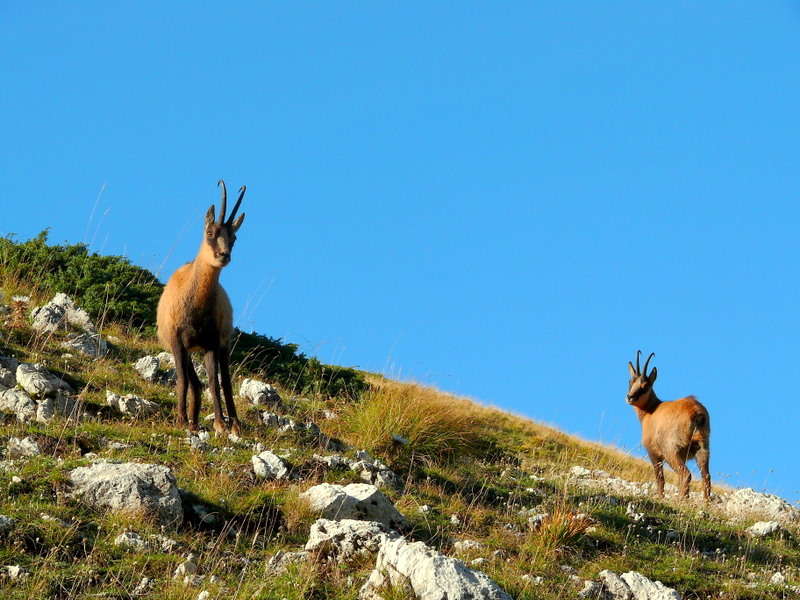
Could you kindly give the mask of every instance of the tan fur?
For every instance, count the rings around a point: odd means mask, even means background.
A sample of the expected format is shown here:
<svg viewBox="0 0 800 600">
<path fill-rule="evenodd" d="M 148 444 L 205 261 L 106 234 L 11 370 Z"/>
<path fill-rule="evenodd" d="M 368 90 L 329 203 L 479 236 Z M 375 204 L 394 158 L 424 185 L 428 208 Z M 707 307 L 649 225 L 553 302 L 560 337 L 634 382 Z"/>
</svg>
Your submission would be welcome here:
<svg viewBox="0 0 800 600">
<path fill-rule="evenodd" d="M 637 369 L 629 362 L 631 377 L 627 399 L 634 408 L 642 426 L 642 442 L 653 465 L 659 496 L 664 497 L 664 486 L 663 463 L 667 462 L 678 475 L 680 493 L 682 497 L 688 496 L 691 474 L 685 463 L 689 460 L 695 458 L 701 472 L 703 492 L 706 500 L 710 500 L 711 484 L 709 471 L 710 443 L 710 419 L 708 411 L 695 397 L 690 396 L 673 401 L 659 401 L 652 387 L 658 374 L 655 367 L 649 376 L 644 372 L 639 374 L 637 354 Z"/>
<path fill-rule="evenodd" d="M 244 214 L 232 221 L 244 193 L 244 186 L 229 220 L 223 223 L 226 201 L 224 184 L 220 182 L 223 196 L 220 220 L 214 220 L 215 206 L 211 206 L 206 216 L 203 241 L 195 259 L 176 270 L 164 288 L 157 310 L 158 336 L 163 346 L 174 354 L 177 374 L 177 421 L 180 426 L 187 426 L 186 393 L 191 392 L 189 406 L 188 425 L 191 430 L 198 430 L 201 401 L 201 385 L 189 355 L 194 351 L 204 352 L 210 392 L 214 409 L 214 429 L 220 433 L 226 429 L 225 419 L 220 404 L 220 380 L 228 414 L 230 430 L 238 434 L 240 427 L 233 398 L 230 374 L 230 351 L 233 328 L 231 303 L 219 280 L 221 269 L 229 263 L 236 232 L 244 219 Z"/>
</svg>

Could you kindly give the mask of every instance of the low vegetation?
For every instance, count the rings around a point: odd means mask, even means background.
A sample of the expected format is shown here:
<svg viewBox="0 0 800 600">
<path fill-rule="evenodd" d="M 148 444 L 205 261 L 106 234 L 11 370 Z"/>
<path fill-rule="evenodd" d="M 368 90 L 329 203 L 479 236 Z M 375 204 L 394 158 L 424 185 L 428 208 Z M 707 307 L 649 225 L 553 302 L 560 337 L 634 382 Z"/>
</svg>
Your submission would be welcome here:
<svg viewBox="0 0 800 600">
<path fill-rule="evenodd" d="M 9 599 L 86 598 L 195 600 L 204 591 L 209 599 L 355 599 L 375 561 L 347 566 L 309 562 L 292 565 L 283 573 L 270 576 L 269 560 L 280 551 L 301 551 L 315 517 L 298 495 L 321 482 L 346 484 L 360 481 L 358 472 L 321 467 L 313 455 L 325 453 L 307 434 L 266 427 L 247 400 L 236 399 L 245 430 L 240 441 L 211 436 L 204 447 L 193 447 L 185 432 L 173 426 L 173 387 L 144 381 L 131 366 L 139 357 L 160 351 L 152 333 L 155 305 L 161 288 L 154 276 L 118 257 L 97 257 L 84 246 L 48 246 L 45 233 L 27 243 L 0 238 L 0 303 L 13 307 L 12 296 L 25 295 L 32 299 L 0 317 L 0 355 L 43 364 L 70 383 L 84 403 L 88 417 L 79 424 L 56 419 L 46 424 L 19 423 L 11 414 L 0 419 L 0 448 L 5 449 L 10 438 L 34 438 L 43 453 L 29 458 L 4 457 L 0 465 L 0 513 L 14 520 L 14 529 L 0 536 L 0 597 Z M 516 599 L 576 599 L 584 580 L 597 578 L 600 570 L 637 571 L 680 591 L 684 598 L 758 599 L 800 597 L 800 545 L 797 526 L 790 526 L 774 538 L 754 539 L 743 534 L 748 521 L 735 523 L 713 507 L 579 487 L 569 470 L 575 465 L 601 470 L 630 481 L 650 482 L 651 465 L 612 448 L 577 439 L 547 426 L 427 387 L 328 365 L 298 353 L 296 347 L 261 335 L 240 333 L 234 345 L 234 390 L 245 376 L 275 384 L 283 400 L 281 412 L 299 421 L 313 421 L 328 435 L 346 444 L 348 457 L 362 448 L 390 467 L 403 482 L 399 489 L 384 491 L 413 525 L 409 536 L 451 555 L 458 540 L 476 540 L 482 544 L 457 555 L 467 563 L 480 558 L 480 568 Z M 187 517 L 179 529 L 164 529 L 137 516 L 93 509 L 69 495 L 68 472 L 99 458 L 169 465 L 177 477 Z M 28 311 L 60 290 L 68 293 L 94 317 L 110 344 L 109 354 L 99 359 L 64 354 L 59 333 L 45 338 L 31 330 Z M 294 477 L 272 482 L 254 477 L 250 461 L 255 443 L 288 458 Z M 105 406 L 105 390 L 140 395 L 159 403 L 162 412 L 154 418 L 128 418 Z M 115 545 L 114 540 L 125 531 L 172 538 L 181 548 L 134 551 Z M 190 552 L 197 556 L 198 575 L 188 583 L 172 575 Z M 632 517 L 630 503 L 646 518 Z M 771 579 L 779 571 L 786 582 Z"/>
</svg>

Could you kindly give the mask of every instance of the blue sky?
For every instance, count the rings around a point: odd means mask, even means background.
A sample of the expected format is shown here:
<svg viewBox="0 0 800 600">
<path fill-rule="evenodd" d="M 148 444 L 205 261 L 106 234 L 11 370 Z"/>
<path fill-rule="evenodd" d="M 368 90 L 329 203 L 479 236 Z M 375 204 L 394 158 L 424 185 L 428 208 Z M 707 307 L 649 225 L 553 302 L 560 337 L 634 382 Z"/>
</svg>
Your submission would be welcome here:
<svg viewBox="0 0 800 600">
<path fill-rule="evenodd" d="M 641 453 L 639 421 L 624 401 L 628 363 L 639 349 L 655 352 L 662 400 L 695 393 L 712 414 L 712 474 L 716 480 L 800 498 L 798 455 L 798 227 L 800 186 L 800 11 L 797 3 L 485 2 L 239 2 L 35 3 L 10 0 L 0 4 L 0 165 L 5 193 L 0 232 L 26 239 L 51 226 L 51 242 L 88 242 L 95 251 L 121 255 L 166 277 L 197 252 L 204 213 L 218 199 L 217 180 L 249 188 L 241 209 L 247 213 L 231 263 L 222 276 L 241 328 L 292 341 L 320 359 L 420 381 L 556 425 L 565 431 Z"/>
</svg>

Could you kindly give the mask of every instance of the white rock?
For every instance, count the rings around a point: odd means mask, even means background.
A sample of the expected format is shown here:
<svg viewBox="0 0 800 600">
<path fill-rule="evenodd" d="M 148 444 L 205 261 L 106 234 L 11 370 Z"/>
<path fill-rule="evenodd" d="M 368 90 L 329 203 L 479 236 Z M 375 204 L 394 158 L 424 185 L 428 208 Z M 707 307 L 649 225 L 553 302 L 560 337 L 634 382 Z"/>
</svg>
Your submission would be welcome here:
<svg viewBox="0 0 800 600">
<path fill-rule="evenodd" d="M 269 451 L 265 451 L 257 455 L 252 456 L 251 460 L 255 475 L 269 479 L 285 479 L 289 474 L 289 469 L 285 461 L 280 457 Z"/>
<path fill-rule="evenodd" d="M 775 495 L 757 492 L 749 488 L 743 488 L 724 498 L 723 509 L 732 517 L 738 519 L 745 519 L 758 516 L 781 523 L 787 523 L 800 521 L 800 510 L 783 499 Z"/>
<path fill-rule="evenodd" d="M 280 405 L 281 401 L 281 397 L 275 387 L 266 383 L 251 379 L 244 379 L 241 385 L 239 392 L 240 396 L 247 399 L 255 406 L 271 406 Z"/>
<path fill-rule="evenodd" d="M 307 501 L 312 510 L 320 514 L 322 518 L 338 520 L 349 519 L 379 522 L 393 529 L 406 529 L 410 527 L 410 523 L 376 487 L 368 484 L 351 484 L 346 486 L 334 485 L 325 483 L 313 487 L 299 496 Z"/>
<path fill-rule="evenodd" d="M 480 541 L 466 539 L 468 540 L 460 540 L 456 541 L 453 545 L 453 549 L 454 553 L 458 554 L 462 554 L 466 553 L 479 551 L 483 549 L 483 545 Z"/>
<path fill-rule="evenodd" d="M 746 534 L 751 537 L 766 537 L 774 534 L 780 531 L 781 527 L 779 523 L 775 521 L 761 521 L 744 530 Z"/>
<path fill-rule="evenodd" d="M 618 575 L 613 572 L 605 569 L 598 574 L 605 589 L 614 600 L 630 600 L 632 597 L 632 593 L 627 584 Z"/>
<path fill-rule="evenodd" d="M 36 416 L 36 421 L 43 423 L 47 423 L 53 418 L 57 416 L 77 422 L 83 419 L 83 405 L 80 400 L 71 396 L 63 391 L 58 391 L 55 396 L 48 396 L 37 401 Z"/>
<path fill-rule="evenodd" d="M 156 519 L 162 525 L 178 527 L 182 522 L 184 514 L 175 478 L 171 470 L 165 466 L 135 463 L 114 464 L 110 463 L 98 463 L 88 467 L 79 467 L 69 473 L 69 479 L 74 487 L 73 494 L 91 506 L 107 508 L 116 511 L 128 511 Z"/>
<path fill-rule="evenodd" d="M 410 543 L 400 536 L 382 544 L 377 559 L 375 569 L 359 592 L 359 600 L 377 600 L 383 597 L 382 592 L 388 587 L 404 590 L 418 600 L 512 600 L 510 595 L 505 592 L 483 572 L 471 570 L 460 561 L 443 555 L 421 542 Z"/>
<path fill-rule="evenodd" d="M 117 394 L 107 389 L 106 394 L 106 403 L 110 406 L 129 416 L 147 416 L 159 413 L 159 405 L 156 403 L 141 397 L 131 394 L 123 396 Z"/>
<path fill-rule="evenodd" d="M 591 470 L 581 466 L 573 466 L 570 470 L 570 474 L 574 477 L 586 477 L 592 474 Z"/>
<path fill-rule="evenodd" d="M 775 572 L 772 576 L 768 582 L 772 585 L 784 585 L 786 580 L 785 576 L 780 572 Z"/>
<path fill-rule="evenodd" d="M 156 357 L 147 355 L 141 358 L 136 361 L 133 366 L 134 370 L 136 370 L 143 379 L 152 383 L 158 380 L 159 359 Z"/>
<path fill-rule="evenodd" d="M 174 579 L 189 577 L 195 574 L 197 570 L 197 557 L 194 553 L 190 553 L 185 562 L 181 563 L 176 569 L 173 575 Z"/>
<path fill-rule="evenodd" d="M 312 525 L 308 541 L 305 546 L 305 550 L 323 556 L 346 562 L 365 554 L 374 554 L 378 552 L 382 543 L 399 535 L 381 523 L 348 519 L 337 521 L 326 519 L 319 519 Z"/>
<path fill-rule="evenodd" d="M 42 452 L 38 444 L 33 438 L 29 437 L 22 439 L 14 437 L 10 437 L 8 441 L 8 454 L 10 458 L 27 458 L 39 455 Z"/>
<path fill-rule="evenodd" d="M 16 376 L 16 371 L 19 365 L 18 359 L 10 357 L 0 357 L 0 386 L 7 388 L 12 388 L 17 385 Z"/>
<path fill-rule="evenodd" d="M 108 346 L 106 341 L 98 334 L 90 334 L 85 332 L 78 334 L 70 334 L 67 340 L 62 342 L 61 346 L 66 349 L 76 351 L 88 356 L 95 358 L 105 356 L 108 352 Z"/>
<path fill-rule="evenodd" d="M 147 546 L 147 543 L 138 533 L 132 532 L 124 532 L 115 538 L 114 545 L 138 551 L 146 550 Z"/>
<path fill-rule="evenodd" d="M 634 600 L 682 600 L 682 596 L 678 591 L 668 587 L 658 581 L 653 582 L 638 572 L 633 571 L 621 574 L 621 578 L 629 587 Z"/>
<path fill-rule="evenodd" d="M 0 410 L 12 413 L 16 415 L 18 421 L 23 422 L 35 421 L 37 416 L 37 404 L 30 396 L 23 391 L 18 389 L 10 389 L 0 393 Z"/>
<path fill-rule="evenodd" d="M 281 575 L 286 572 L 290 565 L 308 562 L 310 557 L 310 553 L 306 551 L 296 552 L 286 552 L 282 550 L 276 553 L 267 563 L 264 574 L 268 577 L 273 577 Z"/>
<path fill-rule="evenodd" d="M 18 384 L 28 393 L 33 397 L 42 397 L 55 395 L 59 390 L 63 390 L 69 393 L 73 392 L 71 386 L 58 377 L 52 374 L 42 364 L 20 363 L 17 368 L 16 375 Z"/>
</svg>

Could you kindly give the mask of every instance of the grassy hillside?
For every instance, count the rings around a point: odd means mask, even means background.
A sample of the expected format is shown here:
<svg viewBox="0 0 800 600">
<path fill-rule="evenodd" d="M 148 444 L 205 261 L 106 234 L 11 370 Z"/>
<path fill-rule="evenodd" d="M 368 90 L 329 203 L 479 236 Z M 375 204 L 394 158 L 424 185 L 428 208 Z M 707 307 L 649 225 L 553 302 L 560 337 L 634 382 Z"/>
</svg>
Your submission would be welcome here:
<svg viewBox="0 0 800 600">
<path fill-rule="evenodd" d="M 0 303 L 12 308 L 0 318 L 0 355 L 41 363 L 71 384 L 89 416 L 82 422 L 19 423 L 11 414 L 0 419 L 0 450 L 13 438 L 32 437 L 44 452 L 29 458 L 15 458 L 7 452 L 0 466 L 0 514 L 14 519 L 15 528 L 0 537 L 0 566 L 21 566 L 27 575 L 17 577 L 0 569 L 0 598 L 144 598 L 194 600 L 204 590 L 213 598 L 355 599 L 375 561 L 345 567 L 327 563 L 301 563 L 276 576 L 268 576 L 268 560 L 278 552 L 301 550 L 315 517 L 297 496 L 319 482 L 348 483 L 360 481 L 355 471 L 324 469 L 314 455 L 327 454 L 304 432 L 282 431 L 261 424 L 256 410 L 245 400 L 236 400 L 247 429 L 239 441 L 212 436 L 204 446 L 192 447 L 185 431 L 174 428 L 172 387 L 144 381 L 131 366 L 139 357 L 160 352 L 153 334 L 154 307 L 161 289 L 156 278 L 121 258 L 92 256 L 84 246 L 48 246 L 45 234 L 30 242 L 0 239 Z M 348 457 L 363 448 L 388 465 L 401 478 L 401 489 L 384 491 L 413 525 L 410 537 L 452 555 L 458 540 L 478 540 L 482 545 L 459 556 L 468 564 L 472 561 L 516 599 L 577 598 L 583 580 L 596 579 L 600 570 L 637 571 L 680 591 L 687 598 L 751 599 L 800 597 L 800 568 L 800 542 L 797 525 L 770 539 L 751 539 L 742 532 L 750 522 L 734 523 L 714 506 L 631 496 L 581 487 L 569 473 L 572 466 L 600 469 L 629 481 L 650 481 L 651 466 L 613 449 L 574 438 L 546 426 L 426 387 L 327 365 L 298 353 L 296 347 L 259 335 L 239 335 L 234 358 L 235 391 L 245 376 L 273 383 L 283 397 L 283 412 L 297 421 L 314 421 L 325 433 L 346 443 Z M 70 496 L 66 473 L 99 458 L 169 465 L 182 489 L 187 518 L 179 529 L 165 530 L 134 515 L 92 509 Z M 98 360 L 64 352 L 59 343 L 66 334 L 39 335 L 30 328 L 29 309 L 48 300 L 57 291 L 67 292 L 92 315 L 111 347 L 108 355 Z M 256 479 L 250 461 L 256 443 L 288 458 L 294 477 L 281 482 Z M 133 393 L 160 403 L 158 418 L 130 419 L 105 406 L 106 389 L 122 394 Z M 124 531 L 167 536 L 180 544 L 180 549 L 125 550 L 113 542 Z M 171 576 L 190 551 L 198 556 L 198 579 L 189 586 Z M 529 521 L 532 514 L 547 514 L 535 528 Z M 769 581 L 780 570 L 786 584 Z M 31 297 L 29 302 L 12 299 L 19 294 Z M 142 589 L 143 577 L 154 583 Z"/>
</svg>

